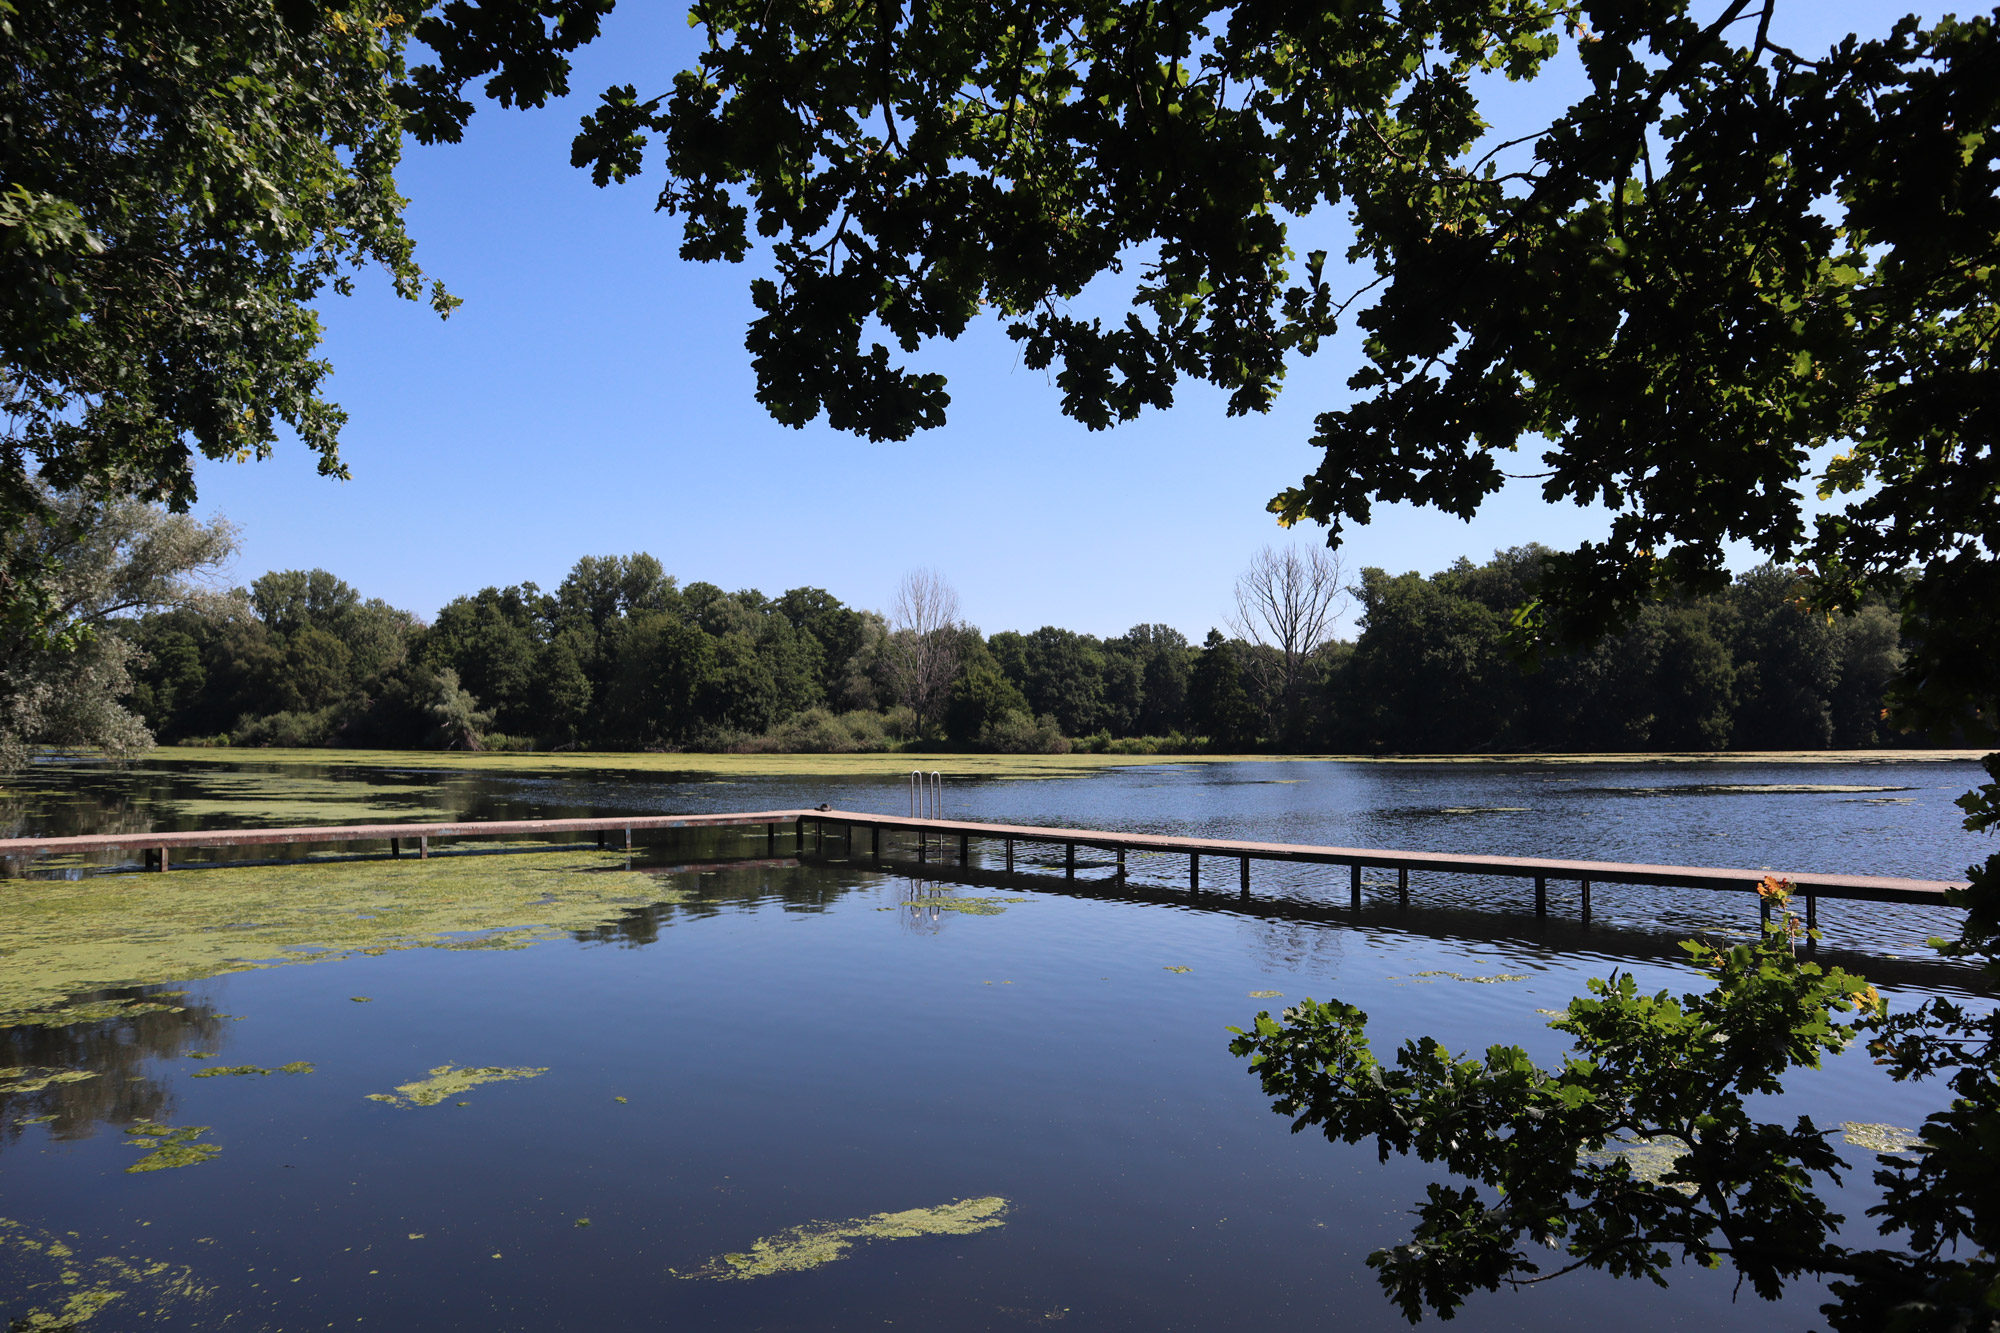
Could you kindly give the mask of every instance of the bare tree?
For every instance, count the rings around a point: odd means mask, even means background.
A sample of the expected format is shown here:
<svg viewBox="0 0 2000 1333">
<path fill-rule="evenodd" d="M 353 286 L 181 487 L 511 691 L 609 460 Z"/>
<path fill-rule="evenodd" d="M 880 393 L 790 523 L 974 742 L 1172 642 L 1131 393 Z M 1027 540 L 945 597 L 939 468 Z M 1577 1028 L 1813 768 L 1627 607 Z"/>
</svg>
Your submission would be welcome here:
<svg viewBox="0 0 2000 1333">
<path fill-rule="evenodd" d="M 1349 599 L 1340 558 L 1326 547 L 1287 547 L 1281 551 L 1268 546 L 1262 549 L 1235 583 L 1235 614 L 1230 620 L 1231 628 L 1241 637 L 1275 654 L 1275 662 L 1266 654 L 1251 654 L 1248 667 L 1264 675 L 1265 693 L 1278 709 L 1273 722 L 1282 726 L 1296 715 L 1310 666 L 1332 639 L 1333 628 Z"/>
<path fill-rule="evenodd" d="M 939 721 L 958 666 L 960 653 L 960 606 L 957 592 L 938 572 L 921 568 L 905 576 L 897 590 L 892 610 L 894 631 L 886 647 L 891 679 L 899 700 L 915 712 L 921 729 Z"/>
</svg>

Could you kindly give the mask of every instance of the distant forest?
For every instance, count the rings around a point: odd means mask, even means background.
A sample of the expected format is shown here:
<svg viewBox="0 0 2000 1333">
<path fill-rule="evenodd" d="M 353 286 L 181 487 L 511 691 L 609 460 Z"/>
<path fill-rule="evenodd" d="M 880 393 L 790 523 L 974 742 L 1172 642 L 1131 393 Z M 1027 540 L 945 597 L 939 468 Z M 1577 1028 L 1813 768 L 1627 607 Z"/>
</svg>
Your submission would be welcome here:
<svg viewBox="0 0 2000 1333">
<path fill-rule="evenodd" d="M 1505 631 L 1543 552 L 1527 546 L 1425 577 L 1366 568 L 1350 591 L 1358 606 L 1358 637 L 1280 649 L 1212 630 L 1201 645 L 1160 624 L 1105 639 L 1054 627 L 986 635 L 959 620 L 950 590 L 934 579 L 900 603 L 895 621 L 810 587 L 770 596 L 675 580 L 649 555 L 582 559 L 552 593 L 527 583 L 456 598 L 429 625 L 318 570 L 270 572 L 228 598 L 120 622 L 136 648 L 128 703 L 164 743 L 411 748 L 798 751 L 924 749 L 1389 753 L 1860 748 L 1927 743 L 1889 727 L 1883 693 L 1903 660 L 1896 613 L 1882 604 L 1830 619 L 1803 609 L 1795 573 L 1770 565 L 1747 572 L 1718 596 L 1652 606 L 1631 626 L 1591 651 L 1526 666 L 1511 653 Z"/>
</svg>

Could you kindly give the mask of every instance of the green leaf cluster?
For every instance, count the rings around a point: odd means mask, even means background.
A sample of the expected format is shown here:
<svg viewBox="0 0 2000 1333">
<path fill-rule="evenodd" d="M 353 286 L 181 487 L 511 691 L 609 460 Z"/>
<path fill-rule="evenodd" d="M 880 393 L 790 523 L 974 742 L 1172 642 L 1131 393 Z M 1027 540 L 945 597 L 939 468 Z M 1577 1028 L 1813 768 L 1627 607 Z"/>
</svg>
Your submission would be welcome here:
<svg viewBox="0 0 2000 1333">
<path fill-rule="evenodd" d="M 1449 1316 L 1473 1289 L 1525 1284 L 1586 1266 L 1661 1283 L 1677 1260 L 1713 1267 L 1727 1259 L 1766 1298 L 1800 1273 L 1825 1271 L 1838 1216 L 1813 1192 L 1817 1176 L 1838 1180 L 1842 1161 L 1809 1119 L 1783 1124 L 1753 1119 L 1743 1099 L 1778 1090 L 1788 1069 L 1814 1067 L 1854 1039 L 1854 1024 L 1837 1018 L 1877 1004 L 1860 978 L 1797 960 L 1782 933 L 1757 945 L 1687 946 L 1715 984 L 1689 995 L 1642 994 L 1630 974 L 1597 981 L 1550 1025 L 1574 1038 L 1575 1050 L 1556 1070 L 1542 1071 L 1519 1046 L 1492 1046 L 1480 1060 L 1457 1057 L 1429 1037 L 1405 1043 L 1386 1065 L 1369 1048 L 1363 1011 L 1341 1002 L 1302 1001 L 1275 1020 L 1266 1012 L 1232 1042 L 1296 1132 L 1315 1127 L 1336 1142 L 1376 1141 L 1380 1156 L 1414 1154 L 1474 1183 L 1430 1185 L 1412 1240 L 1370 1256 L 1384 1287 L 1413 1322 L 1427 1309 Z M 1620 1144 L 1678 1144 L 1664 1171 L 1638 1171 Z M 1536 1258 L 1553 1249 L 1562 1259 L 1551 1273 Z"/>
</svg>

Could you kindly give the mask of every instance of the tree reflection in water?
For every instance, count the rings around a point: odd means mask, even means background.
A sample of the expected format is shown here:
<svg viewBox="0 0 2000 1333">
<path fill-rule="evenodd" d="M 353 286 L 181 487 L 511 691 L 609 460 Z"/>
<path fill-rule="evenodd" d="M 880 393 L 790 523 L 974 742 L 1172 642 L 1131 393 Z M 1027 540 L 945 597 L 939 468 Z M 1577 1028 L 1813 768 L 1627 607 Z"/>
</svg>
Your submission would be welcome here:
<svg viewBox="0 0 2000 1333">
<path fill-rule="evenodd" d="M 35 1091 L 0 1091 L 0 1147 L 18 1140 L 26 1123 L 46 1123 L 55 1139 L 78 1140 L 90 1137 L 100 1124 L 121 1124 L 170 1117 L 175 1102 L 170 1087 L 144 1074 L 146 1060 L 179 1058 L 194 1049 L 212 1048 L 219 1043 L 226 1018 L 206 1004 L 190 1001 L 183 992 L 155 987 L 132 987 L 86 993 L 72 998 L 65 1009 L 78 1012 L 81 1021 L 62 1023 L 60 1010 L 34 1021 L 0 1029 L 0 1068 L 88 1071 L 96 1076 L 73 1082 L 51 1083 Z"/>
</svg>

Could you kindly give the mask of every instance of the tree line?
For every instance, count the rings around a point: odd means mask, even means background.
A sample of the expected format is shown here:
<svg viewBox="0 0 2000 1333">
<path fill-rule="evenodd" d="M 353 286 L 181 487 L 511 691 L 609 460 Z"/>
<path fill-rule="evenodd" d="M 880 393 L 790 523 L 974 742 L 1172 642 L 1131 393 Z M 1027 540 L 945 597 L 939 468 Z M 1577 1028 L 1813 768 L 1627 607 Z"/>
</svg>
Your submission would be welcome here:
<svg viewBox="0 0 2000 1333">
<path fill-rule="evenodd" d="M 849 606 L 822 588 L 798 587 L 776 596 L 675 579 L 653 556 L 583 557 L 551 592 L 529 583 L 456 597 L 428 624 L 319 570 L 268 572 L 244 589 L 112 622 L 129 649 L 127 705 L 162 742 L 244 745 L 480 748 L 843 751 L 937 748 L 1030 752 L 1258 751 L 1383 753 L 1863 748 L 1928 742 L 1889 724 L 1885 694 L 1903 659 L 1896 612 L 1878 601 L 1833 618 L 1807 609 L 1798 572 L 1768 564 L 1739 575 L 1723 593 L 1653 603 L 1626 630 L 1583 651 L 1531 660 L 1517 650 L 1510 619 L 1548 553 L 1529 545 L 1428 576 L 1366 568 L 1351 585 L 1325 557 L 1266 554 L 1238 584 L 1238 614 L 1198 645 L 1161 623 L 1106 638 L 1052 626 L 986 634 L 962 620 L 949 585 L 933 574 L 911 576 L 888 614 Z M 1331 636 L 1337 601 L 1358 602 L 1354 638 Z"/>
</svg>

